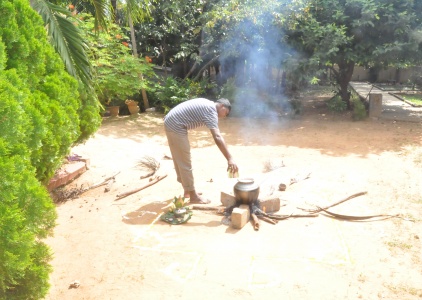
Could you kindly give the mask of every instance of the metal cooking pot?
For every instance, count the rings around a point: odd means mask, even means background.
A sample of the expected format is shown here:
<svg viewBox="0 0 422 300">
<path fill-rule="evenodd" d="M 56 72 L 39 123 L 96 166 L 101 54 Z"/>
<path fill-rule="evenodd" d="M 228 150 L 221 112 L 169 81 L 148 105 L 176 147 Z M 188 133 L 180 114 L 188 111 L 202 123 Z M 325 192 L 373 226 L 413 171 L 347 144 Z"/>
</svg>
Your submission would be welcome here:
<svg viewBox="0 0 422 300">
<path fill-rule="evenodd" d="M 234 186 L 234 195 L 236 199 L 237 202 L 241 202 L 243 204 L 250 204 L 254 202 L 258 199 L 259 191 L 259 185 L 255 183 L 253 178 L 240 178 L 236 184 Z"/>
</svg>

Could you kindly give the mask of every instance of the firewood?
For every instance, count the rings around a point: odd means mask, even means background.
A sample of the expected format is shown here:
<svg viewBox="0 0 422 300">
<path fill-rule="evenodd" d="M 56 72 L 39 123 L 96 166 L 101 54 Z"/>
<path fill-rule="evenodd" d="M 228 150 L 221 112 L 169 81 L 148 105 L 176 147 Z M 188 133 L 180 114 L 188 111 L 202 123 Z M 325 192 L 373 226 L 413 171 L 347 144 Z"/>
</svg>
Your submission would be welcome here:
<svg viewBox="0 0 422 300">
<path fill-rule="evenodd" d="M 252 213 L 251 214 L 252 221 L 254 229 L 254 230 L 258 231 L 260 227 L 259 219 L 258 218 L 256 214 Z"/>
<path fill-rule="evenodd" d="M 274 225 L 278 223 L 278 220 L 274 220 L 272 219 L 261 215 L 257 215 L 258 218 L 264 221 Z"/>
<path fill-rule="evenodd" d="M 318 217 L 318 214 L 304 214 L 306 215 L 298 214 L 293 214 L 293 213 L 289 215 L 267 214 L 264 215 L 265 217 L 277 220 L 284 220 L 290 218 L 308 217 Z"/>
</svg>

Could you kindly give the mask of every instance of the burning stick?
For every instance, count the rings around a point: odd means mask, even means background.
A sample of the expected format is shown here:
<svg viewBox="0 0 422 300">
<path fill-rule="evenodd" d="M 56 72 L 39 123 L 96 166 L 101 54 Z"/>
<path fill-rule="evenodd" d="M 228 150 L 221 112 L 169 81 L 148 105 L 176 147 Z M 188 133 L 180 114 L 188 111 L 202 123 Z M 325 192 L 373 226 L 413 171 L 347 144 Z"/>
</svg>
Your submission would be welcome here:
<svg viewBox="0 0 422 300">
<path fill-rule="evenodd" d="M 284 220 L 289 218 L 308 217 L 316 217 L 319 215 L 315 214 L 303 214 L 305 215 L 300 214 L 296 214 L 284 215 L 272 214 L 268 214 L 263 211 L 256 206 L 254 205 L 253 204 L 252 209 L 253 213 L 257 215 L 258 217 L 261 216 L 271 219 L 276 220 Z"/>
<path fill-rule="evenodd" d="M 269 223 L 274 225 L 278 223 L 278 220 L 274 220 L 265 216 L 261 215 L 257 215 L 258 218 Z"/>
<path fill-rule="evenodd" d="M 251 215 L 253 226 L 256 231 L 258 231 L 260 227 L 259 220 L 256 214 L 252 213 L 251 214 Z"/>
<path fill-rule="evenodd" d="M 155 179 L 147 184 L 141 187 L 124 193 L 116 195 L 117 199 L 115 200 L 119 200 L 123 198 L 133 194 L 142 190 L 148 187 L 153 185 L 168 176 L 166 174 L 162 176 L 159 176 Z"/>
</svg>

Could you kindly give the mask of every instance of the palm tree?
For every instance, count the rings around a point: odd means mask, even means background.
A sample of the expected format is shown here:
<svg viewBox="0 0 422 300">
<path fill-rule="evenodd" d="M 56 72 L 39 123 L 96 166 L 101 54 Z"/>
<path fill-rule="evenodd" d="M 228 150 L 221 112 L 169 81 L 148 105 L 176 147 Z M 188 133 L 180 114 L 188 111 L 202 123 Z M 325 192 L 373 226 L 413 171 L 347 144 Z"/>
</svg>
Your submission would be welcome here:
<svg viewBox="0 0 422 300">
<path fill-rule="evenodd" d="M 31 6 L 42 17 L 52 44 L 61 57 L 69 74 L 76 78 L 88 89 L 92 88 L 92 81 L 91 68 L 87 53 L 87 46 L 81 35 L 77 26 L 78 20 L 72 11 L 78 5 L 83 6 L 95 16 L 96 24 L 96 28 L 107 28 L 108 21 L 115 21 L 115 14 L 117 6 L 117 0 L 75 0 L 74 4 L 69 5 L 69 1 L 61 0 L 30 0 Z M 149 12 L 150 0 L 127 0 L 125 7 L 125 15 L 134 22 L 140 22 Z"/>
</svg>

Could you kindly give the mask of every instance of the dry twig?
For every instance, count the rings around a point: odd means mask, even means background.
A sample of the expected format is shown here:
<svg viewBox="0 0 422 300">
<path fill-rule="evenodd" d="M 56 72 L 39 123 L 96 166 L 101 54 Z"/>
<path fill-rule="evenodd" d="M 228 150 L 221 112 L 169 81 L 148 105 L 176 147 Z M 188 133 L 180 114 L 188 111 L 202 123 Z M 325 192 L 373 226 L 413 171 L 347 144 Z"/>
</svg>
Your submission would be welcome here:
<svg viewBox="0 0 422 300">
<path fill-rule="evenodd" d="M 154 158 L 150 156 L 144 156 L 139 162 L 137 166 L 140 166 L 145 169 L 150 170 L 150 172 L 145 175 L 144 175 L 139 178 L 143 179 L 148 177 L 153 176 L 160 167 L 160 163 Z"/>
</svg>

